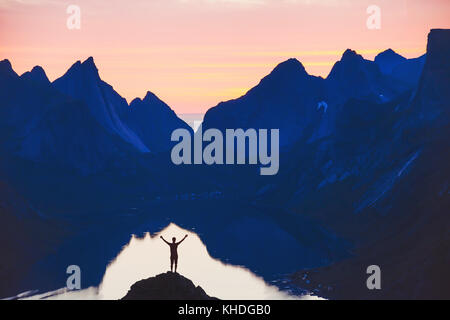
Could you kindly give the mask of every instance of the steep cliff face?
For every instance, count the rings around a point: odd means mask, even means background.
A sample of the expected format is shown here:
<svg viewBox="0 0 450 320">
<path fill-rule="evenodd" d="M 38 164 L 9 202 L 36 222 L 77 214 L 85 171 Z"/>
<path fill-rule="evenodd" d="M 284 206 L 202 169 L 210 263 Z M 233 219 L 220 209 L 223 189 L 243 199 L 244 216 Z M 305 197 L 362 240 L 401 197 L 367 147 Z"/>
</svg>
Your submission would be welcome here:
<svg viewBox="0 0 450 320">
<path fill-rule="evenodd" d="M 412 108 L 417 114 L 416 120 L 418 125 L 422 122 L 431 121 L 435 120 L 434 125 L 438 125 L 444 127 L 449 123 L 450 105 L 449 101 L 450 97 L 450 63 L 449 59 L 450 49 L 450 30 L 446 29 L 432 29 L 428 36 L 427 56 L 422 75 L 421 75 L 417 90 L 417 93 L 412 103 Z"/>
<path fill-rule="evenodd" d="M 397 150 L 408 147 L 412 155 L 400 168 L 395 177 L 396 181 L 384 190 L 359 212 L 358 216 L 369 221 L 370 240 L 357 248 L 354 257 L 311 272 L 303 271 L 293 275 L 293 281 L 303 287 L 319 290 L 326 297 L 338 299 L 440 299 L 449 298 L 449 284 L 448 267 L 450 263 L 450 195 L 450 120 L 449 114 L 450 64 L 448 58 L 450 54 L 450 30 L 432 30 L 429 35 L 427 59 L 416 93 L 407 105 L 393 128 L 390 150 Z M 381 267 L 382 290 L 367 291 L 365 269 L 373 263 Z M 346 226 L 355 229 L 364 227 L 355 217 L 352 224 Z M 324 291 L 318 287 L 319 283 L 322 287 L 333 284 L 333 291 Z M 383 157 L 394 160 L 392 151 Z M 359 184 L 359 188 L 365 188 L 365 184 Z"/>
<path fill-rule="evenodd" d="M 133 151 L 132 147 L 117 135 L 100 125 L 87 104 L 68 96 L 56 89 L 46 79 L 45 74 L 41 68 L 35 68 L 28 74 L 18 77 L 12 69 L 10 64 L 3 62 L 3 70 L 0 74 L 0 99 L 2 103 L 0 109 L 0 151 L 4 151 L 7 156 L 18 156 L 31 161 L 56 166 L 70 170 L 76 170 L 84 174 L 89 174 L 104 170 L 113 162 L 113 158 L 117 161 Z"/>
<path fill-rule="evenodd" d="M 136 98 L 129 106 L 124 98 L 119 95 L 112 87 L 100 78 L 98 70 L 92 57 L 82 63 L 78 61 L 61 77 L 53 82 L 53 86 L 61 92 L 86 104 L 91 115 L 95 118 L 99 125 L 109 133 L 118 137 L 131 146 L 137 151 L 142 153 L 167 151 L 170 147 L 170 135 L 173 130 L 180 128 L 191 129 L 186 123 L 177 117 L 170 107 L 149 91 L 143 100 Z"/>
<path fill-rule="evenodd" d="M 17 139 L 28 134 L 32 128 L 41 118 L 43 114 L 53 107 L 55 103 L 51 96 L 49 84 L 25 80 L 29 76 L 24 76 L 23 79 L 16 74 L 8 60 L 2 60 L 0 64 L 0 148 L 9 148 L 13 146 Z"/>
<path fill-rule="evenodd" d="M 9 154 L 17 155 L 25 159 L 48 165 L 54 165 L 67 170 L 75 170 L 85 175 L 94 174 L 114 169 L 129 168 L 131 158 L 144 157 L 149 153 L 167 152 L 171 146 L 171 134 L 173 130 L 180 128 L 192 131 L 188 125 L 183 121 L 162 101 L 149 92 L 144 100 L 136 99 L 130 106 L 113 88 L 101 79 L 93 59 L 89 58 L 85 61 L 76 63 L 60 78 L 50 83 L 43 69 L 38 66 L 18 77 L 8 60 L 0 62 L 0 143 L 0 148 Z"/>
<path fill-rule="evenodd" d="M 53 86 L 63 93 L 77 100 L 84 102 L 88 107 L 90 112 L 102 127 L 112 134 L 116 135 L 134 147 L 140 152 L 148 152 L 150 151 L 136 134 L 123 122 L 121 118 L 128 108 L 126 100 L 119 95 L 112 87 L 101 79 L 92 56 L 82 63 L 79 61 L 72 66 L 63 76 L 53 82 Z"/>
<path fill-rule="evenodd" d="M 192 134 L 192 129 L 185 122 L 180 119 L 170 107 L 151 92 L 147 92 L 146 96 L 142 100 L 137 98 L 130 103 L 129 109 L 122 117 L 124 122 L 141 140 L 151 151 L 155 153 L 169 151 L 173 145 L 171 141 L 171 135 L 174 130 L 179 129 L 184 129 L 188 131 Z"/>
</svg>

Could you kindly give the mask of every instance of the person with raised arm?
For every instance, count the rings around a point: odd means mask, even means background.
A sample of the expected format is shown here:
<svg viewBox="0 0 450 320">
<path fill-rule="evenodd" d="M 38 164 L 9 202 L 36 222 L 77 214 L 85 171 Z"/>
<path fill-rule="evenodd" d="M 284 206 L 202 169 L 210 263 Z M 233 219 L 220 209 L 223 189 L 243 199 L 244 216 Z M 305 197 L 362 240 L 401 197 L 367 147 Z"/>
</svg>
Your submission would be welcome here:
<svg viewBox="0 0 450 320">
<path fill-rule="evenodd" d="M 171 243 L 167 241 L 161 236 L 160 237 L 164 242 L 170 246 L 170 260 L 171 272 L 173 272 L 173 265 L 175 265 L 175 274 L 177 271 L 178 256 L 177 249 L 178 245 L 182 243 L 186 238 L 188 235 L 186 234 L 182 240 L 178 242 L 176 242 L 176 238 L 174 236 L 172 239 L 172 243 Z"/>
</svg>

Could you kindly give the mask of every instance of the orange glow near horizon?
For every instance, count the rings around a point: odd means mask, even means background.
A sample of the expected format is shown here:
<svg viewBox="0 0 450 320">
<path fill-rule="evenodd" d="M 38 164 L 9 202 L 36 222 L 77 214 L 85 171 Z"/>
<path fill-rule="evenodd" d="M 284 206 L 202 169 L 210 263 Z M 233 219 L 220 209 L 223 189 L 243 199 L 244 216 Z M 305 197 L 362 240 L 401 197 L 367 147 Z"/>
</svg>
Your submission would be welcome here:
<svg viewBox="0 0 450 320">
<path fill-rule="evenodd" d="M 420 56 L 425 52 L 428 32 L 431 28 L 450 28 L 450 0 L 205 0 L 136 0 L 132 1 L 108 0 L 89 1 L 85 0 L 0 0 L 0 60 L 9 59 L 17 73 L 21 74 L 37 65 L 42 66 L 51 80 L 58 78 L 75 62 L 93 56 L 103 80 L 110 84 L 129 101 L 136 97 L 143 97 L 148 90 L 156 94 L 178 113 L 202 113 L 219 102 L 239 97 L 256 84 L 279 63 L 292 57 L 301 61 L 310 74 L 326 77 L 335 61 L 339 60 L 345 49 L 352 48 L 369 60 L 388 47 L 408 58 Z M 369 30 L 366 26 L 367 6 L 377 4 L 381 9 L 381 30 Z M 67 8 L 71 3 L 81 8 L 81 30 L 69 30 L 66 26 Z"/>
</svg>

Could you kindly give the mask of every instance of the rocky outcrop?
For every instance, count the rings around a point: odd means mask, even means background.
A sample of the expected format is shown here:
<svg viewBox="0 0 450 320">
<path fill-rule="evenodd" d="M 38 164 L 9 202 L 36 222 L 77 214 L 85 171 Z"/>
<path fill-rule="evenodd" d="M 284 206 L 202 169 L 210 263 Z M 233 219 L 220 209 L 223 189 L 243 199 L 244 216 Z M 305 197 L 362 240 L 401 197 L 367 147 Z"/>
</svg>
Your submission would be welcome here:
<svg viewBox="0 0 450 320">
<path fill-rule="evenodd" d="M 217 298 L 209 297 L 200 286 L 195 286 L 192 281 L 184 277 L 177 273 L 168 272 L 143 280 L 139 281 L 132 285 L 126 296 L 121 299 L 124 300 L 214 300 Z"/>
</svg>

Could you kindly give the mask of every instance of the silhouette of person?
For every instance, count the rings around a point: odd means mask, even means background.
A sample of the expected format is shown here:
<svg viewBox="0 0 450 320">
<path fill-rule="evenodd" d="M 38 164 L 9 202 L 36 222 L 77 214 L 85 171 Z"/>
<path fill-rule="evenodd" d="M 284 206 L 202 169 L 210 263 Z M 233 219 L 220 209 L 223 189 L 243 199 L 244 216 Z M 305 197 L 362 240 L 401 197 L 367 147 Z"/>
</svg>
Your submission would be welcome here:
<svg viewBox="0 0 450 320">
<path fill-rule="evenodd" d="M 175 265 L 175 274 L 177 271 L 178 256 L 177 249 L 178 245 L 182 243 L 186 238 L 188 235 L 186 234 L 182 240 L 178 242 L 176 242 L 176 238 L 174 236 L 172 239 L 172 243 L 171 243 L 167 241 L 161 236 L 160 237 L 162 240 L 170 246 L 170 254 L 171 252 L 170 258 L 171 272 L 173 272 L 173 265 Z"/>
</svg>

